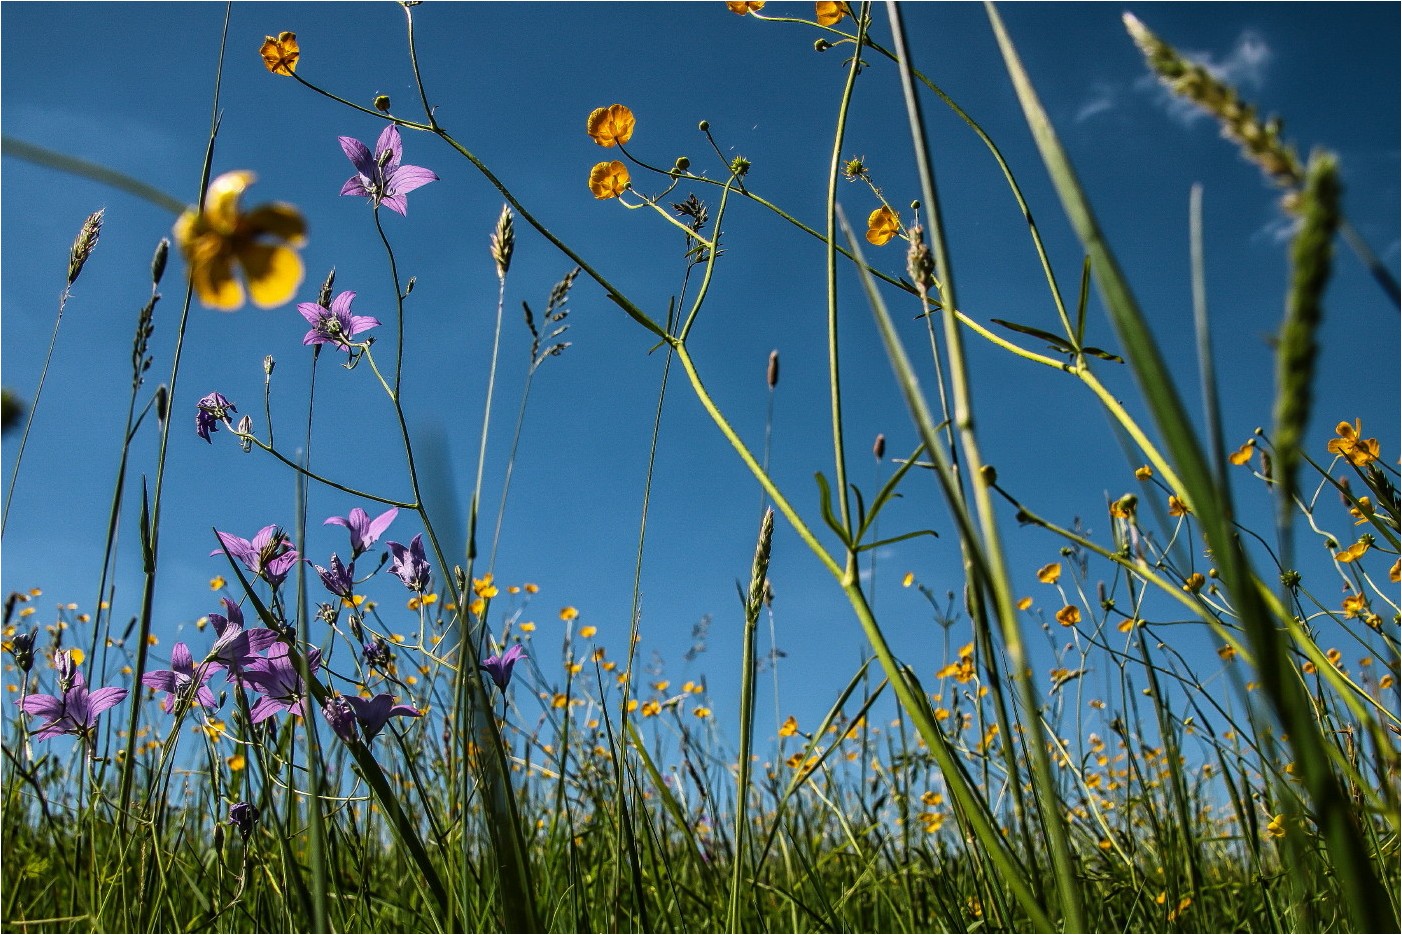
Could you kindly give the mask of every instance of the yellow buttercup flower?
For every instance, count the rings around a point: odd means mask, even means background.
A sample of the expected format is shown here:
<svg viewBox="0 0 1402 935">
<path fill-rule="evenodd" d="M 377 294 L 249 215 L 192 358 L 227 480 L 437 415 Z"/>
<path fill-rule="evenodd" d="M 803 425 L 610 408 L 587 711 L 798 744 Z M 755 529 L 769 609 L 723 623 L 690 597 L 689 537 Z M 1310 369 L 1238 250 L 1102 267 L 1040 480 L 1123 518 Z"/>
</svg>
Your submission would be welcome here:
<svg viewBox="0 0 1402 935">
<path fill-rule="evenodd" d="M 1191 510 L 1186 503 L 1175 495 L 1170 495 L 1168 503 L 1168 511 L 1170 516 L 1175 517 L 1181 517 L 1190 514 Z"/>
<path fill-rule="evenodd" d="M 602 200 L 618 197 L 630 186 L 630 174 L 627 168 L 622 162 L 615 160 L 610 162 L 600 162 L 591 169 L 589 180 L 589 187 L 595 198 Z"/>
<path fill-rule="evenodd" d="M 1241 466 L 1249 464 L 1255 447 L 1255 443 L 1254 439 L 1248 439 L 1241 447 L 1228 456 L 1230 463 L 1236 466 Z"/>
<path fill-rule="evenodd" d="M 1350 463 L 1357 467 L 1364 467 L 1380 458 L 1380 448 L 1376 438 L 1365 439 L 1361 438 L 1361 420 L 1355 419 L 1354 423 L 1340 422 L 1334 430 L 1339 437 L 1330 441 L 1327 448 L 1331 453 L 1345 457 Z"/>
<path fill-rule="evenodd" d="M 1153 475 L 1152 468 L 1148 465 L 1143 465 L 1134 471 L 1136 479 L 1143 481 L 1150 479 Z"/>
<path fill-rule="evenodd" d="M 1286 833 L 1284 815 L 1275 815 L 1268 823 L 1266 827 L 1266 833 L 1267 837 L 1276 839 L 1284 837 Z"/>
<path fill-rule="evenodd" d="M 245 214 L 238 205 L 242 193 L 257 178 L 251 171 L 233 171 L 217 177 L 209 186 L 203 210 L 192 207 L 183 213 L 174 226 L 174 236 L 188 264 L 190 280 L 203 305 L 227 312 L 242 307 L 245 292 L 234 270 L 236 262 L 248 282 L 248 290 L 253 303 L 265 309 L 282 305 L 293 297 L 303 278 L 303 263 L 293 248 L 305 244 L 306 222 L 294 206 L 283 203 L 264 204 Z"/>
<path fill-rule="evenodd" d="M 751 12 L 757 12 L 765 6 L 764 0 L 727 0 L 726 5 L 729 10 L 738 15 L 746 15 Z"/>
<path fill-rule="evenodd" d="M 1352 562 L 1361 557 L 1370 547 L 1370 543 L 1367 538 L 1363 538 L 1353 544 L 1347 548 L 1335 553 L 1335 558 L 1342 563 L 1347 563 Z"/>
<path fill-rule="evenodd" d="M 1062 626 L 1069 627 L 1073 626 L 1080 622 L 1081 618 L 1081 614 L 1079 608 L 1074 605 L 1067 605 L 1055 614 L 1055 618 Z"/>
<path fill-rule="evenodd" d="M 624 105 L 615 103 L 607 107 L 595 108 L 587 118 L 587 134 L 600 146 L 609 147 L 630 142 L 637 121 L 630 109 Z"/>
<path fill-rule="evenodd" d="M 1037 572 L 1037 578 L 1041 583 L 1054 584 L 1058 581 L 1063 568 L 1059 562 L 1054 562 L 1041 567 Z"/>
<path fill-rule="evenodd" d="M 881 246 L 890 241 L 901 230 L 898 215 L 887 206 L 883 205 L 871 213 L 868 220 L 867 240 L 874 245 Z"/>
<path fill-rule="evenodd" d="M 265 66 L 269 72 L 280 75 L 291 76 L 295 70 L 300 54 L 299 47 L 294 33 L 283 31 L 277 37 L 267 36 L 260 50 Z"/>
<path fill-rule="evenodd" d="M 815 4 L 815 14 L 818 24 L 822 26 L 832 26 L 839 22 L 851 12 L 846 2 L 832 2 L 832 0 L 819 0 Z"/>
<path fill-rule="evenodd" d="M 784 737 L 793 736 L 798 733 L 799 728 L 796 719 L 790 714 L 781 726 L 778 733 L 780 737 Z"/>
</svg>

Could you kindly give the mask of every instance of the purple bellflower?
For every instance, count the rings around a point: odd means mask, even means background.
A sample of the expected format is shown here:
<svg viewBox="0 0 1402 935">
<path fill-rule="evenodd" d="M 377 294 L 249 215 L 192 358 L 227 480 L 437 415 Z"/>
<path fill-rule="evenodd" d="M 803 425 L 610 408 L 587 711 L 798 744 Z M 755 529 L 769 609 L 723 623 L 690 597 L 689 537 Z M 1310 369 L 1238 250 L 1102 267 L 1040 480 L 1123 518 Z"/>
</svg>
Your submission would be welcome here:
<svg viewBox="0 0 1402 935">
<path fill-rule="evenodd" d="M 72 661 L 68 651 L 60 651 L 55 658 L 55 666 L 58 671 L 60 695 L 54 696 L 35 693 L 27 694 L 16 701 L 23 713 L 41 716 L 48 719 L 33 735 L 41 740 L 71 733 L 90 745 L 98 715 L 123 701 L 129 692 L 126 688 L 107 687 L 88 692 L 82 673 Z"/>
<path fill-rule="evenodd" d="M 431 570 L 426 558 L 421 534 L 416 534 L 407 547 L 392 541 L 386 543 L 392 554 L 392 560 L 389 571 L 395 575 L 412 591 L 422 594 L 428 590 Z"/>
<path fill-rule="evenodd" d="M 298 559 L 298 553 L 290 547 L 286 535 L 275 525 L 269 525 L 260 530 L 251 541 L 223 532 L 216 533 L 225 548 L 212 550 L 210 556 L 223 555 L 226 548 L 230 555 L 241 561 L 252 574 L 263 577 L 274 588 L 279 587 Z"/>
<path fill-rule="evenodd" d="M 240 680 L 245 667 L 257 658 L 257 654 L 279 641 L 278 635 L 271 630 L 264 628 L 245 630 L 243 613 L 239 605 L 227 598 L 222 598 L 229 616 L 212 613 L 208 616 L 216 631 L 217 638 L 209 654 L 209 662 L 218 664 L 226 670 L 231 678 Z"/>
<path fill-rule="evenodd" d="M 510 681 L 514 665 L 521 659 L 527 657 L 523 648 L 520 644 L 515 644 L 500 655 L 492 655 L 483 661 L 481 668 L 488 673 L 499 689 L 505 692 Z"/>
<path fill-rule="evenodd" d="M 392 696 L 388 694 L 379 694 L 368 700 L 357 696 L 344 696 L 343 700 L 350 705 L 368 743 L 382 730 L 392 716 L 422 717 L 423 712 L 410 705 L 402 704 L 395 704 Z"/>
<path fill-rule="evenodd" d="M 250 721 L 255 724 L 282 712 L 302 713 L 306 708 L 305 699 L 306 689 L 296 665 L 289 655 L 287 644 L 277 643 L 270 647 L 266 656 L 255 659 L 244 669 L 243 680 L 263 696 L 250 711 Z M 313 675 L 319 666 L 321 653 L 313 647 L 306 652 L 308 675 Z"/>
<path fill-rule="evenodd" d="M 312 302 L 298 304 L 297 309 L 311 327 L 301 342 L 305 345 L 331 344 L 342 349 L 349 349 L 349 344 L 361 333 L 382 324 L 378 319 L 368 316 L 353 315 L 350 307 L 357 293 L 350 291 L 340 292 L 332 301 L 329 308 Z"/>
<path fill-rule="evenodd" d="M 349 529 L 352 551 L 352 561 L 371 548 L 397 516 L 398 508 L 391 508 L 372 520 L 364 509 L 357 507 L 352 509 L 347 517 L 330 517 L 324 521 L 324 525 L 339 525 Z"/>
<path fill-rule="evenodd" d="M 217 431 L 221 423 L 228 425 L 230 420 L 228 413 L 237 412 L 236 406 L 219 392 L 211 392 L 200 399 L 197 405 L 196 422 L 197 435 L 212 445 L 211 432 Z"/>
<path fill-rule="evenodd" d="M 347 697 L 336 694 L 328 696 L 322 708 L 323 714 L 335 733 L 343 740 L 349 744 L 357 739 L 357 719 Z"/>
<path fill-rule="evenodd" d="M 338 137 L 343 152 L 353 164 L 357 173 L 344 184 L 340 194 L 366 196 L 375 208 L 382 204 L 406 217 L 407 193 L 440 178 L 433 172 L 423 167 L 401 164 L 402 144 L 399 132 L 394 125 L 389 125 L 380 133 L 373 156 L 365 145 L 358 140 L 348 137 Z"/>
<path fill-rule="evenodd" d="M 353 601 L 354 577 L 354 562 L 348 568 L 340 560 L 338 554 L 333 553 L 329 569 L 313 564 L 323 584 L 330 593 L 348 602 Z"/>
<path fill-rule="evenodd" d="M 242 801 L 231 806 L 229 813 L 229 824 L 234 825 L 239 831 L 243 840 L 247 840 L 260 816 L 259 809 L 250 803 Z"/>
<path fill-rule="evenodd" d="M 203 662 L 196 667 L 187 644 L 177 641 L 171 649 L 171 669 L 145 673 L 141 682 L 148 687 L 167 693 L 161 704 L 162 709 L 168 713 L 174 712 L 178 703 L 189 696 L 192 685 L 196 685 L 195 700 L 206 709 L 215 709 L 217 705 L 214 695 L 206 685 L 207 681 L 224 667 L 214 662 Z"/>
</svg>

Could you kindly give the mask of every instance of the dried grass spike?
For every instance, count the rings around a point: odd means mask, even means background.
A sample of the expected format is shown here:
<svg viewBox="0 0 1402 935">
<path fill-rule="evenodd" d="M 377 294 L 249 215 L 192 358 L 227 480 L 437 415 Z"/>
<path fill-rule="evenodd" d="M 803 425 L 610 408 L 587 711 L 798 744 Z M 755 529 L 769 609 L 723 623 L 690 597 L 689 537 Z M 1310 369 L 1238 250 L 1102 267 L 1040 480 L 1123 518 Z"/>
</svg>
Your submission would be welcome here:
<svg viewBox="0 0 1402 935">
<path fill-rule="evenodd" d="M 1295 150 L 1280 140 L 1281 122 L 1276 116 L 1261 122 L 1254 107 L 1242 101 L 1235 90 L 1210 73 L 1207 69 L 1186 59 L 1175 49 L 1160 39 L 1131 14 L 1125 12 L 1123 19 L 1128 32 L 1145 57 L 1148 65 L 1171 92 L 1194 103 L 1216 118 L 1221 125 L 1223 135 L 1241 145 L 1245 158 L 1256 164 L 1276 183 L 1286 187 L 1297 187 L 1304 183 L 1304 173 Z"/>
<path fill-rule="evenodd" d="M 504 280 L 509 269 L 514 249 L 514 216 L 508 204 L 503 206 L 490 241 L 491 254 L 495 263 L 498 277 Z"/>
<path fill-rule="evenodd" d="M 77 279 L 99 240 L 105 209 L 99 209 L 87 216 L 71 248 L 67 282 L 71 286 Z"/>
</svg>

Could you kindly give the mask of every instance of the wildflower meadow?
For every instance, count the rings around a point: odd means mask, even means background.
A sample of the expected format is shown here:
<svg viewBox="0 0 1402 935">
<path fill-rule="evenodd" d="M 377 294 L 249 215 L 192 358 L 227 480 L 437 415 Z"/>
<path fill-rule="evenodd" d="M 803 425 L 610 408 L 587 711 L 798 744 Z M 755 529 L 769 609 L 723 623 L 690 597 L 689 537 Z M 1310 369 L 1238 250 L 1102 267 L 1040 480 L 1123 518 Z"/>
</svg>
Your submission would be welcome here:
<svg viewBox="0 0 1402 935">
<path fill-rule="evenodd" d="M 1399 924 L 1399 237 L 1399 8 L 1394 4 L 1072 6 L 813 2 L 5 4 L 3 7 L 4 589 L 0 926 L 12 932 L 464 932 L 1397 931 Z"/>
</svg>

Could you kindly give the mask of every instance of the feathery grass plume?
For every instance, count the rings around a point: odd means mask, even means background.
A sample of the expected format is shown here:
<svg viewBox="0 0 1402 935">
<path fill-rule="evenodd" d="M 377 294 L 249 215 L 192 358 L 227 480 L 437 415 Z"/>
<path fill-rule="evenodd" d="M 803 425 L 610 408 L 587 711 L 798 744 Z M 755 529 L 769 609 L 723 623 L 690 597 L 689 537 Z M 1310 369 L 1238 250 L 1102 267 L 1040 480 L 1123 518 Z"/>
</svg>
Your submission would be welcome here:
<svg viewBox="0 0 1402 935">
<path fill-rule="evenodd" d="M 1334 235 L 1340 221 L 1340 184 L 1335 156 L 1325 151 L 1312 154 L 1300 206 L 1302 225 L 1291 246 L 1292 273 L 1286 313 L 1277 347 L 1277 394 L 1274 406 L 1274 439 L 1276 455 L 1276 472 L 1280 485 L 1280 514 L 1283 521 L 1291 509 L 1300 457 L 1300 446 L 1310 411 L 1312 381 L 1318 350 L 1316 335 L 1322 316 L 1322 296 L 1330 274 Z"/>
<path fill-rule="evenodd" d="M 504 204 L 490 240 L 491 254 L 495 263 L 499 279 L 504 280 L 509 270 L 514 247 L 514 216 L 509 206 Z"/>
<path fill-rule="evenodd" d="M 1279 118 L 1259 119 L 1253 106 L 1242 101 L 1235 90 L 1213 75 L 1205 67 L 1187 60 L 1174 48 L 1161 40 L 1130 13 L 1124 13 L 1123 18 L 1127 30 L 1146 58 L 1146 62 L 1170 91 L 1196 104 L 1218 120 L 1224 136 L 1241 144 L 1246 159 L 1258 165 L 1273 181 L 1285 187 L 1297 187 L 1303 183 L 1305 174 L 1294 149 L 1280 140 L 1282 124 Z"/>
<path fill-rule="evenodd" d="M 96 246 L 100 236 L 105 209 L 98 209 L 86 218 L 71 248 L 67 281 L 70 286 L 75 282 Z"/>
</svg>

